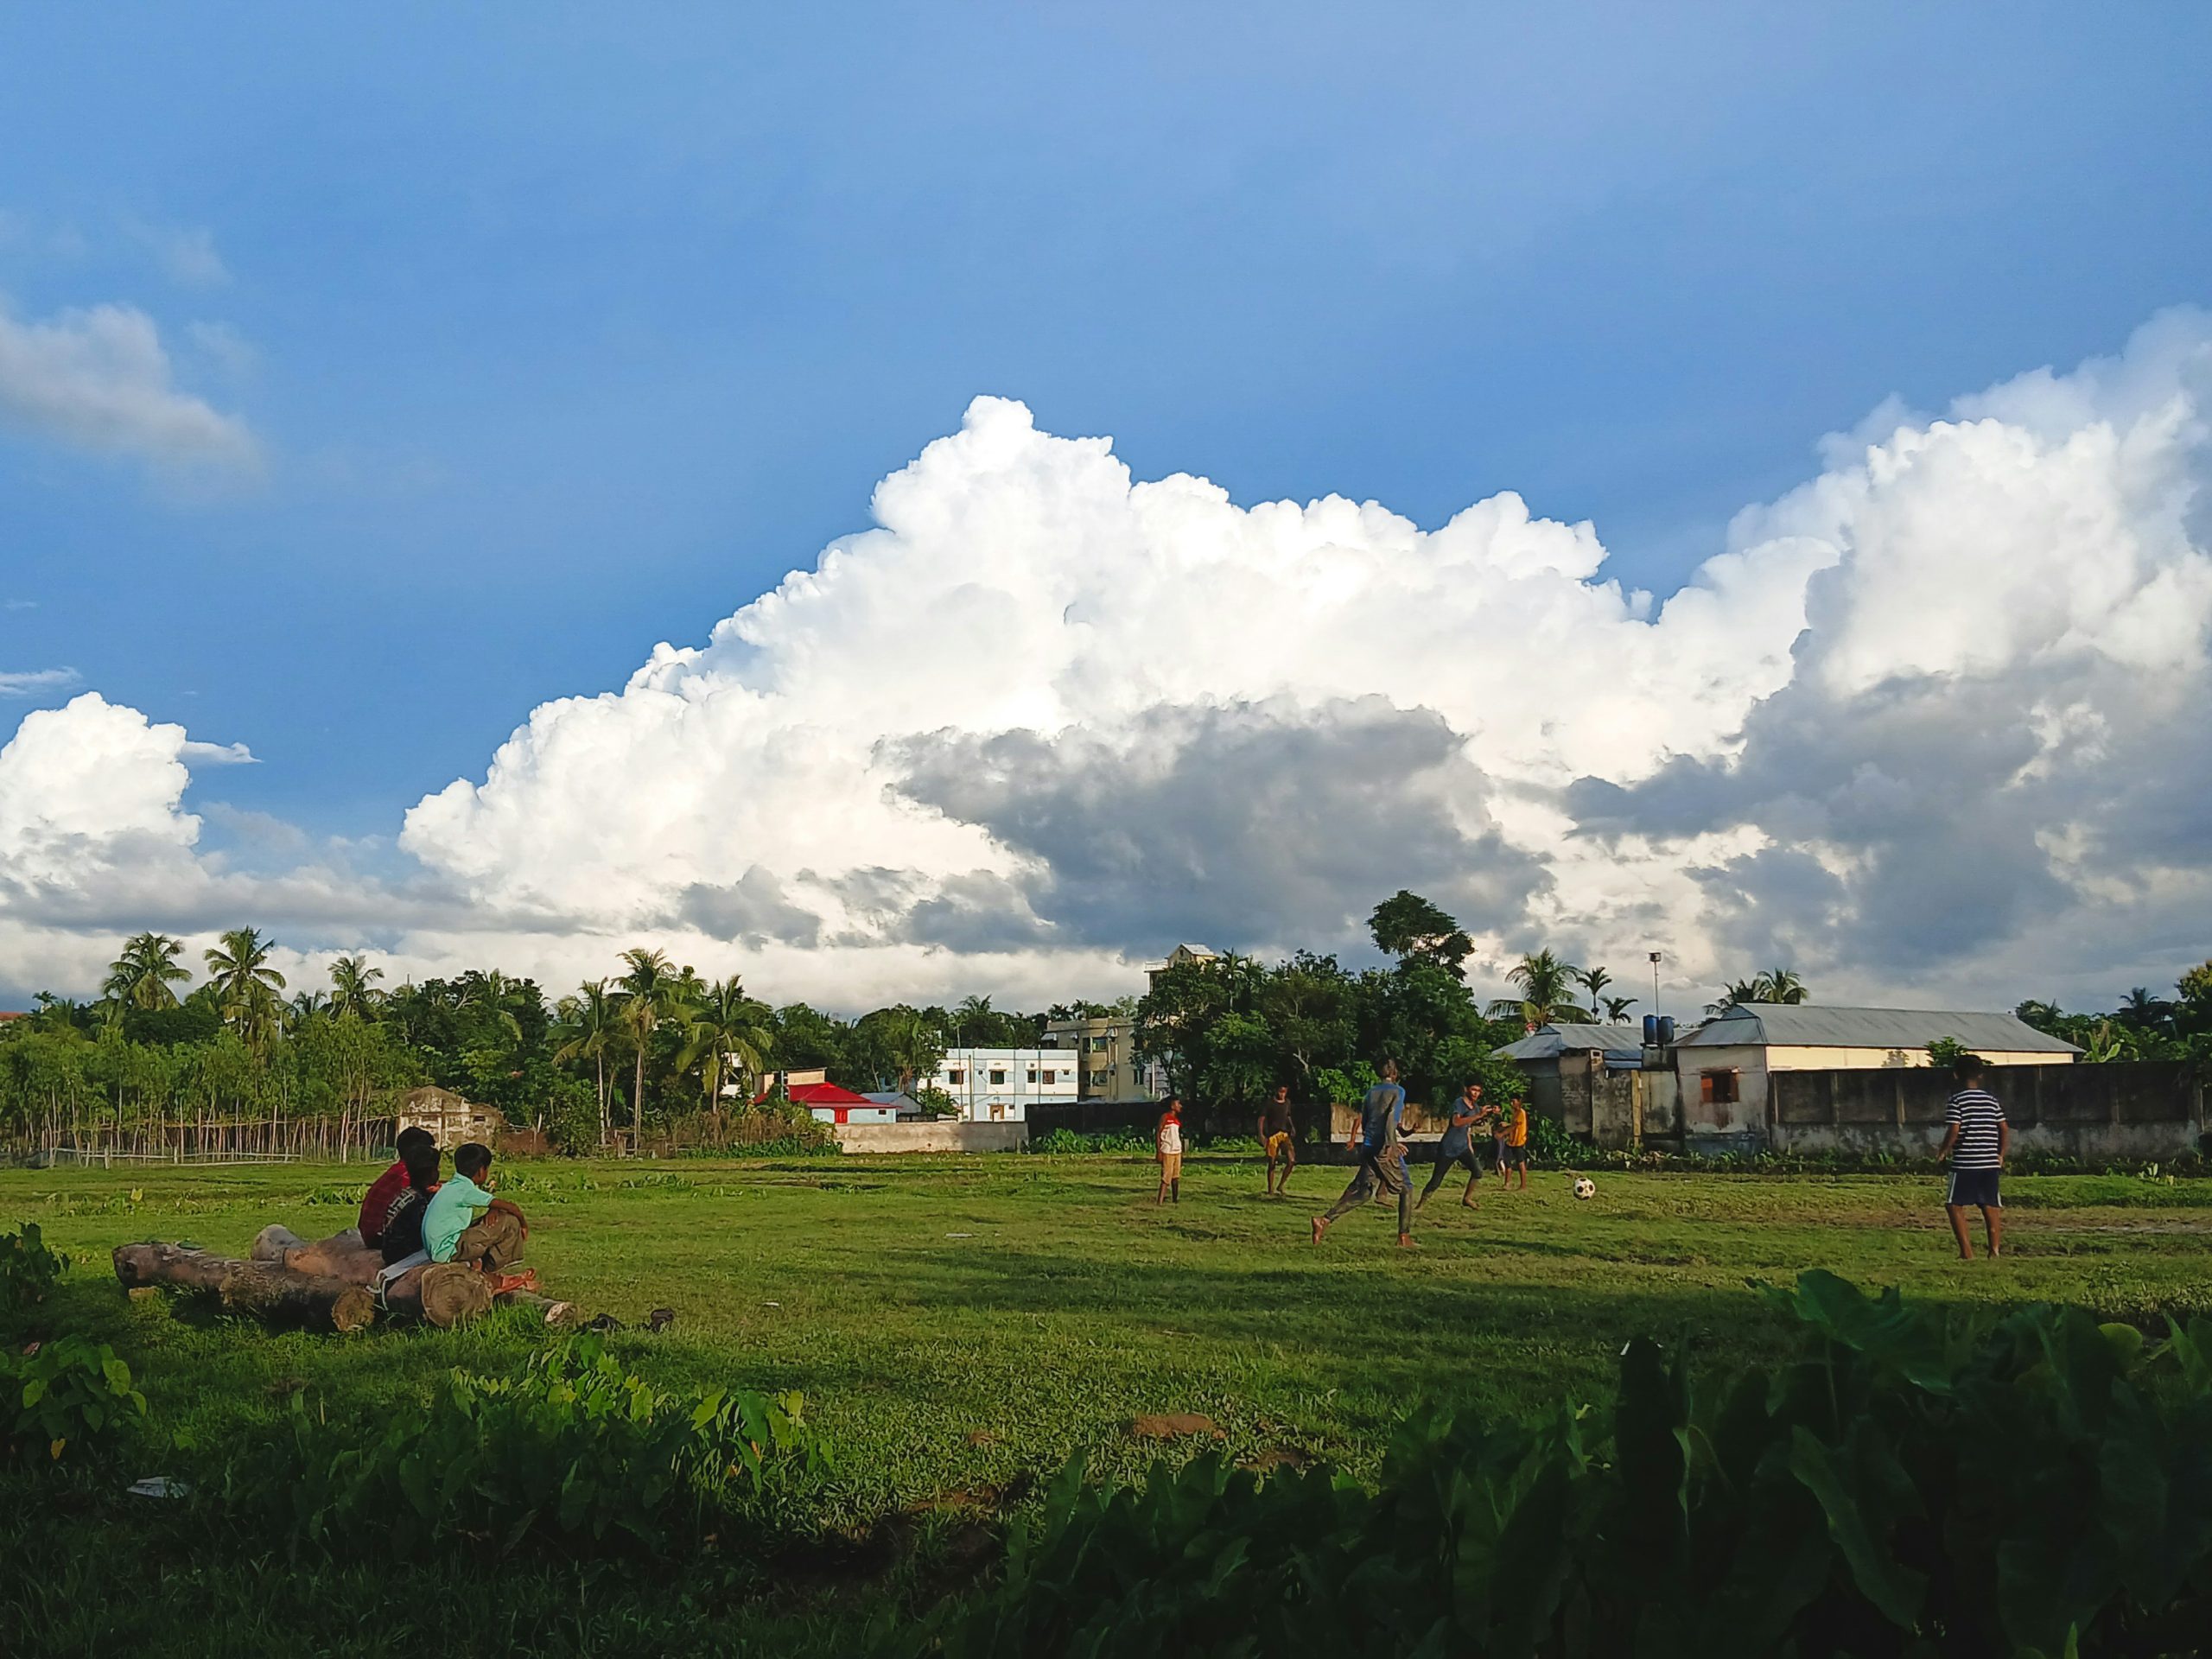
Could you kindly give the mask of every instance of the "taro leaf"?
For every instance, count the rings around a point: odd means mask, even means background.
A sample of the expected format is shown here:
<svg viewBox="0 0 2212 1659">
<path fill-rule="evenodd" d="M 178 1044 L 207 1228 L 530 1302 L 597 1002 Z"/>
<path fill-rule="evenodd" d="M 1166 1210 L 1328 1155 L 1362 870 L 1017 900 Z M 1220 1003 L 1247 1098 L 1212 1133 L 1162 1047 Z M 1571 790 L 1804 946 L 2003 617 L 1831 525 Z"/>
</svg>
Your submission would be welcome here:
<svg viewBox="0 0 2212 1659">
<path fill-rule="evenodd" d="M 1548 1459 L 1503 1528 L 1496 1555 L 1497 1582 L 1512 1589 L 1498 1611 L 1490 1652 L 1503 1656 L 1533 1654 L 1558 1608 L 1571 1564 L 1565 1530 L 1569 1491 L 1568 1473 L 1562 1459 Z"/>
<path fill-rule="evenodd" d="M 1888 1545 L 1887 1527 L 1867 1514 L 1862 1493 L 1853 1490 L 1826 1446 L 1802 1427 L 1793 1431 L 1789 1465 L 1791 1473 L 1815 1496 L 1826 1516 L 1830 1538 L 1845 1558 L 1857 1587 L 1891 1622 L 1907 1631 L 1913 1628 L 1927 1585 L 1926 1577 L 1892 1559 Z"/>
<path fill-rule="evenodd" d="M 1846 1279 L 1817 1268 L 1801 1274 L 1795 1293 L 1767 1292 L 1770 1296 L 1830 1340 L 1903 1376 L 1921 1388 L 1937 1393 L 1948 1393 L 1958 1364 L 1939 1319 L 1934 1315 L 1907 1306 L 1895 1286 L 1885 1287 L 1878 1299 L 1871 1299 Z"/>
<path fill-rule="evenodd" d="M 1687 1555 L 1688 1541 L 1688 1405 L 1687 1380 L 1680 1366 L 1670 1369 L 1659 1345 L 1641 1337 L 1631 1342 L 1623 1359 L 1615 1423 L 1617 1459 L 1634 1567 L 1662 1586 L 1675 1582 Z"/>
</svg>

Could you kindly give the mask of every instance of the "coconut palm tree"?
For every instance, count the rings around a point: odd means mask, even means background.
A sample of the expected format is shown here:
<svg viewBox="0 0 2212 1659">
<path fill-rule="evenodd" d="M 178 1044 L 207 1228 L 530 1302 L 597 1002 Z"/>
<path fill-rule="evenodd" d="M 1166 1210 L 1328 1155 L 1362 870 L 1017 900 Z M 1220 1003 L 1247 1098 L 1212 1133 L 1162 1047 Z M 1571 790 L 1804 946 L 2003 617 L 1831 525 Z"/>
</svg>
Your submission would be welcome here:
<svg viewBox="0 0 2212 1659">
<path fill-rule="evenodd" d="M 474 1011 L 488 1016 L 516 1043 L 522 1041 L 522 1029 L 512 1009 L 520 995 L 520 985 L 497 969 L 464 974 L 458 1007 L 465 1011 Z"/>
<path fill-rule="evenodd" d="M 570 1035 L 553 1056 L 557 1064 L 572 1064 L 588 1058 L 594 1062 L 601 1145 L 605 1145 L 610 1126 L 609 1120 L 607 1058 L 619 1031 L 616 1001 L 604 979 L 583 982 L 575 996 L 563 999 L 558 1012 Z"/>
<path fill-rule="evenodd" d="M 949 1012 L 955 1041 L 965 1046 L 972 1041 L 969 1034 L 972 1026 L 993 1020 L 995 1017 L 990 997 L 970 995 Z"/>
<path fill-rule="evenodd" d="M 1572 995 L 1573 988 L 1580 982 L 1580 970 L 1548 949 L 1525 957 L 1507 972 L 1508 980 L 1520 988 L 1520 995 L 1496 1000 L 1488 1007 L 1491 1018 L 1520 1018 L 1530 1030 L 1555 1020 L 1579 1021 L 1587 1012 Z"/>
<path fill-rule="evenodd" d="M 274 993 L 285 988 L 284 975 L 266 964 L 272 947 L 252 927 L 224 931 L 217 946 L 203 952 L 223 1020 L 256 1047 L 264 1044 L 281 1028 L 283 1007 Z"/>
<path fill-rule="evenodd" d="M 621 953 L 630 969 L 618 980 L 617 1003 L 620 1025 L 635 1052 L 632 1102 L 632 1134 L 641 1136 L 643 1090 L 646 1058 L 652 1036 L 661 1021 L 676 1014 L 681 1007 L 677 995 L 678 978 L 664 950 L 634 947 Z"/>
<path fill-rule="evenodd" d="M 680 1071 L 698 1065 L 709 1110 L 718 1108 L 726 1082 L 734 1081 L 741 1098 L 749 1102 L 766 1065 L 772 1039 L 761 1020 L 766 1011 L 745 993 L 741 976 L 734 976 L 708 987 L 702 998 L 690 1009 L 686 1023 L 687 1042 L 677 1062 Z"/>
<path fill-rule="evenodd" d="M 1764 1001 L 1783 1005 L 1802 1005 L 1809 1000 L 1809 990 L 1799 976 L 1788 968 L 1777 967 L 1759 976 L 1758 982 L 1764 987 Z"/>
<path fill-rule="evenodd" d="M 1616 1024 L 1624 1022 L 1627 1016 L 1627 1010 L 1639 1000 L 1634 997 L 1611 996 L 1601 998 L 1607 1022 Z"/>
<path fill-rule="evenodd" d="M 1593 1021 L 1600 1018 L 1601 995 L 1605 987 L 1614 982 L 1609 971 L 1601 966 L 1588 969 L 1570 970 L 1573 980 L 1583 987 L 1590 995 L 1590 1015 Z"/>
<path fill-rule="evenodd" d="M 356 955 L 336 957 L 329 967 L 332 987 L 328 1010 L 334 1017 L 367 1020 L 373 1015 L 383 995 L 373 988 L 373 982 L 383 977 L 383 969 L 369 965 L 362 956 Z"/>
<path fill-rule="evenodd" d="M 178 998 L 170 985 L 189 980 L 191 972 L 177 963 L 184 949 L 181 941 L 147 931 L 128 939 L 101 990 L 122 1006 L 140 1010 L 166 1009 L 178 1006 Z"/>
<path fill-rule="evenodd" d="M 329 1007 L 329 999 L 327 994 L 317 990 L 308 989 L 294 995 L 289 1002 L 292 1018 L 296 1023 L 311 1015 L 327 1014 Z"/>
</svg>

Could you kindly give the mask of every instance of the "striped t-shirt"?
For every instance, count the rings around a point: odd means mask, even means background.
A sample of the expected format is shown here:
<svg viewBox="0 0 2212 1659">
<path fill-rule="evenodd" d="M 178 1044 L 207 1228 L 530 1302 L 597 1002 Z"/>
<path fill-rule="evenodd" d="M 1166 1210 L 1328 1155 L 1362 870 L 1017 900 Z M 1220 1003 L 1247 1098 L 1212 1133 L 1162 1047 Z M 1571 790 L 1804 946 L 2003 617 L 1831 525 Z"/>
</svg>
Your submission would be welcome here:
<svg viewBox="0 0 2212 1659">
<path fill-rule="evenodd" d="M 1995 1097 L 1981 1089 L 1965 1089 L 1951 1096 L 1945 1119 L 1947 1126 L 1957 1126 L 1958 1138 L 1951 1162 L 1955 1171 L 1985 1171 L 2000 1168 L 1999 1128 L 2006 1122 L 2003 1109 Z"/>
</svg>

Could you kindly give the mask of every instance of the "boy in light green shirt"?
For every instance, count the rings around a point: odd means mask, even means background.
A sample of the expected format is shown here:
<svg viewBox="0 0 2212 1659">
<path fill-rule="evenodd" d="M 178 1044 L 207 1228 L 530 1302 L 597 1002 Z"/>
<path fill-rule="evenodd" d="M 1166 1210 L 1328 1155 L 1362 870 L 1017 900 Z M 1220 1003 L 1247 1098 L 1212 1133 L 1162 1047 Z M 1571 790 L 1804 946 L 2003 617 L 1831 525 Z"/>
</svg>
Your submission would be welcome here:
<svg viewBox="0 0 2212 1659">
<path fill-rule="evenodd" d="M 453 1175 L 431 1198 L 423 1222 L 423 1247 L 434 1262 L 461 1262 L 505 1280 L 504 1269 L 520 1257 L 527 1230 L 519 1210 L 510 1202 L 495 1198 L 488 1189 L 492 1151 L 480 1143 L 470 1142 L 454 1150 Z"/>
</svg>

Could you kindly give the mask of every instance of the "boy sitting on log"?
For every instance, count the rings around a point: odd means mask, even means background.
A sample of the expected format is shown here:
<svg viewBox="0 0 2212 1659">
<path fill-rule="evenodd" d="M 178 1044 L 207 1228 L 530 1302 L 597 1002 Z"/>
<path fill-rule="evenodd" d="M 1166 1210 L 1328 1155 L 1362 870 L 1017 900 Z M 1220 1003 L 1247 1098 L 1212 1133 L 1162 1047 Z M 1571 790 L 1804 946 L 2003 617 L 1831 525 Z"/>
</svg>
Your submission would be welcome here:
<svg viewBox="0 0 2212 1659">
<path fill-rule="evenodd" d="M 380 1249 L 395 1200 L 410 1187 L 409 1162 L 410 1153 L 427 1149 L 435 1157 L 435 1141 L 429 1132 L 416 1126 L 400 1130 L 396 1141 L 397 1160 L 369 1186 L 360 1206 L 357 1225 L 363 1243 L 372 1249 Z M 387 1252 L 386 1260 L 397 1259 Z"/>
<path fill-rule="evenodd" d="M 377 1246 L 387 1268 L 411 1257 L 425 1257 L 423 1229 L 429 1203 L 440 1185 L 440 1153 L 426 1134 L 423 1142 L 408 1147 L 403 1155 L 406 1181 L 391 1203 Z"/>
<path fill-rule="evenodd" d="M 467 1142 L 454 1154 L 454 1175 L 433 1194 L 423 1217 L 423 1245 L 433 1263 L 460 1262 L 474 1266 L 493 1281 L 493 1291 L 535 1288 L 535 1275 L 528 1270 L 511 1274 L 505 1270 L 519 1258 L 528 1231 L 520 1211 L 511 1203 L 493 1197 L 487 1185 L 493 1152 L 481 1143 Z"/>
</svg>

